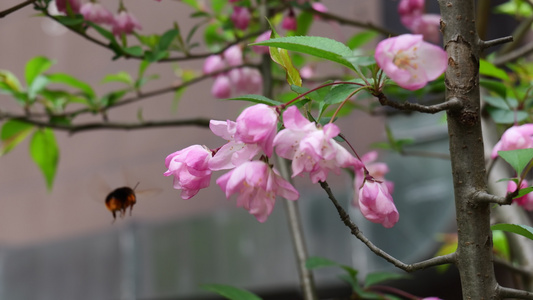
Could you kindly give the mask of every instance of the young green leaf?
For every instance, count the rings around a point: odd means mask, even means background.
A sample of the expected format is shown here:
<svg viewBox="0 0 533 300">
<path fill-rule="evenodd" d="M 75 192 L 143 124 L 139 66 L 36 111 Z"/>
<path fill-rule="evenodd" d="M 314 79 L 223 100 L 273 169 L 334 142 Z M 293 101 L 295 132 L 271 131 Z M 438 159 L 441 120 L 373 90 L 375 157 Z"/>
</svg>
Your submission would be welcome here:
<svg viewBox="0 0 533 300">
<path fill-rule="evenodd" d="M 159 50 L 163 51 L 168 49 L 172 42 L 180 33 L 181 32 L 177 29 L 172 29 L 167 31 L 161 36 L 161 37 L 158 44 Z"/>
<path fill-rule="evenodd" d="M 320 268 L 326 267 L 339 266 L 340 265 L 336 262 L 322 257 L 309 257 L 306 261 L 306 268 L 310 270 Z"/>
<path fill-rule="evenodd" d="M 92 99 L 96 98 L 96 95 L 94 91 L 90 85 L 68 74 L 64 73 L 55 73 L 53 74 L 47 75 L 48 79 L 52 82 L 65 84 L 78 89 L 85 93 L 90 99 Z"/>
<path fill-rule="evenodd" d="M 234 98 L 224 99 L 227 100 L 233 100 L 246 101 L 254 103 L 261 103 L 266 104 L 272 106 L 276 106 L 282 104 L 281 102 L 267 98 L 267 97 L 259 95 L 241 95 L 243 96 L 232 97 Z"/>
<path fill-rule="evenodd" d="M 509 81 L 509 77 L 507 74 L 504 70 L 497 67 L 491 63 L 483 59 L 480 59 L 480 66 L 479 71 L 480 75 L 484 75 L 500 79 L 505 81 Z"/>
<path fill-rule="evenodd" d="M 130 74 L 124 71 L 121 71 L 115 74 L 109 74 L 104 77 L 101 82 L 103 83 L 116 82 L 120 82 L 125 84 L 129 86 L 133 86 L 133 80 Z"/>
<path fill-rule="evenodd" d="M 41 56 L 38 56 L 33 58 L 26 63 L 25 72 L 25 76 L 26 82 L 28 86 L 32 86 L 31 85 L 37 76 L 41 74 L 50 68 L 54 63 L 54 61 L 52 61 L 45 57 Z"/>
<path fill-rule="evenodd" d="M 0 156 L 4 155 L 8 153 L 27 137 L 33 130 L 34 126 L 28 123 L 16 120 L 9 120 L 4 123 L 0 132 L 0 137 L 2 144 L 0 150 Z"/>
<path fill-rule="evenodd" d="M 503 231 L 499 230 L 493 230 L 493 247 L 496 254 L 508 260 L 509 260 L 511 256 L 510 253 L 510 249 L 509 244 L 505 235 Z"/>
<path fill-rule="evenodd" d="M 367 30 L 356 34 L 350 38 L 347 42 L 347 46 L 351 49 L 355 49 L 360 47 L 367 43 L 379 35 L 376 31 L 371 30 Z"/>
<path fill-rule="evenodd" d="M 46 181 L 47 187 L 50 191 L 52 187 L 59 159 L 59 151 L 53 131 L 48 128 L 35 131 L 30 143 L 30 153 L 32 158 L 40 169 L 44 176 Z"/>
<path fill-rule="evenodd" d="M 505 151 L 498 151 L 498 155 L 511 165 L 518 175 L 520 176 L 525 168 L 533 158 L 533 149 L 529 148 L 530 149 L 521 149 Z"/>
<path fill-rule="evenodd" d="M 517 234 L 521 235 L 529 239 L 533 240 L 533 228 L 529 226 L 523 225 L 511 224 L 499 223 L 501 224 L 496 224 L 491 226 L 491 230 L 500 230 Z"/>
<path fill-rule="evenodd" d="M 200 286 L 202 289 L 216 293 L 223 297 L 227 299 L 234 300 L 261 300 L 261 298 L 254 294 L 248 291 L 231 286 L 227 285 L 217 284 L 205 284 Z"/>
<path fill-rule="evenodd" d="M 482 78 L 479 81 L 480 85 L 485 88 L 497 94 L 501 97 L 505 99 L 507 95 L 507 89 L 504 84 L 498 81 Z"/>
<path fill-rule="evenodd" d="M 373 272 L 375 273 L 370 273 L 366 276 L 365 280 L 365 284 L 364 287 L 366 288 L 379 283 L 386 281 L 409 278 L 409 276 L 405 274 L 401 274 L 388 272 Z"/>
<path fill-rule="evenodd" d="M 253 45 L 259 45 L 280 48 L 303 53 L 335 62 L 354 70 L 353 64 L 346 59 L 346 57 L 352 57 L 352 50 L 343 44 L 337 41 L 323 37 L 309 36 L 295 36 L 289 37 L 274 38 L 266 41 L 250 44 Z"/>
<path fill-rule="evenodd" d="M 285 70 L 287 82 L 291 85 L 302 86 L 302 80 L 298 70 L 294 66 L 290 57 L 287 50 L 280 48 L 274 47 L 270 47 L 269 51 L 271 56 L 272 60 L 281 66 Z M 272 35 L 276 38 L 280 38 L 278 34 L 275 29 L 275 27 L 270 24 L 272 31 Z"/>
</svg>

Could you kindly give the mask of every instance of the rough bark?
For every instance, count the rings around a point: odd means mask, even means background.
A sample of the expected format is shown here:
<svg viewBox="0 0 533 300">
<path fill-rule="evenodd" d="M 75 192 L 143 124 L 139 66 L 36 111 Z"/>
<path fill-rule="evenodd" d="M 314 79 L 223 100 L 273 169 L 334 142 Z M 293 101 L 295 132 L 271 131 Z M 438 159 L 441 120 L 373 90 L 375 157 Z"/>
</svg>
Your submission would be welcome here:
<svg viewBox="0 0 533 300">
<path fill-rule="evenodd" d="M 448 111 L 448 127 L 450 139 L 450 151 L 452 167 L 458 232 L 457 266 L 459 270 L 461 279 L 463 298 L 472 300 L 491 299 L 498 299 L 497 292 L 498 287 L 495 277 L 493 265 L 492 238 L 490 227 L 490 203 L 476 201 L 473 196 L 477 192 L 487 190 L 485 175 L 485 168 L 480 110 L 479 72 L 479 55 L 484 45 L 476 33 L 475 18 L 475 6 L 473 0 L 439 0 L 441 15 L 441 28 L 444 38 L 444 46 L 449 56 L 445 82 L 446 86 L 446 99 L 459 98 L 463 103 L 462 109 Z"/>
</svg>

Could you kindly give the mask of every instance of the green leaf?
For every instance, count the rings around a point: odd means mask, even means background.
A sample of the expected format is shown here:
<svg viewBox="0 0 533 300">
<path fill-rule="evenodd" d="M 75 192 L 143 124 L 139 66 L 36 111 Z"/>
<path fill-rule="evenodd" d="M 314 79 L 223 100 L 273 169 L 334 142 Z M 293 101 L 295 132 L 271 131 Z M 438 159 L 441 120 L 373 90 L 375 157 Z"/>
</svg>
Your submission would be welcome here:
<svg viewBox="0 0 533 300">
<path fill-rule="evenodd" d="M 365 280 L 365 284 L 364 287 L 366 288 L 379 283 L 386 281 L 409 278 L 408 277 L 408 275 L 388 272 L 373 272 L 375 273 L 370 273 L 366 276 Z"/>
<path fill-rule="evenodd" d="M 144 51 L 143 51 L 142 47 L 138 46 L 134 46 L 130 47 L 121 49 L 127 54 L 131 56 L 137 57 L 141 57 L 142 56 Z"/>
<path fill-rule="evenodd" d="M 0 150 L 0 156 L 5 155 L 17 146 L 21 142 L 30 134 L 34 127 L 34 126 L 28 123 L 16 120 L 9 120 L 3 124 L 0 133 L 0 137 L 2 144 Z"/>
<path fill-rule="evenodd" d="M 340 84 L 332 88 L 328 94 L 324 97 L 324 103 L 329 105 L 339 103 L 345 100 L 351 94 L 358 89 L 362 89 L 360 84 L 365 85 L 365 83 L 360 79 L 356 79 L 354 80 L 350 80 L 350 82 L 359 83 L 357 84 Z"/>
<path fill-rule="evenodd" d="M 507 90 L 504 84 L 498 81 L 482 78 L 480 78 L 479 82 L 481 86 L 497 94 L 501 97 L 505 99 L 507 95 Z"/>
<path fill-rule="evenodd" d="M 49 81 L 47 77 L 40 75 L 39 74 L 32 82 L 32 83 L 28 88 L 28 98 L 32 100 L 33 101 L 37 95 L 38 94 L 48 85 Z"/>
<path fill-rule="evenodd" d="M 313 13 L 307 11 L 303 11 L 298 15 L 297 20 L 297 28 L 295 34 L 297 36 L 303 36 L 307 35 L 308 32 L 311 25 L 313 21 L 314 16 Z"/>
<path fill-rule="evenodd" d="M 521 149 L 505 151 L 498 151 L 498 155 L 501 157 L 512 166 L 519 176 L 525 168 L 533 158 L 533 149 L 529 148 L 530 149 Z"/>
<path fill-rule="evenodd" d="M 290 57 L 287 50 L 280 48 L 274 47 L 270 47 L 269 51 L 271 56 L 272 60 L 281 66 L 285 70 L 287 82 L 291 85 L 302 86 L 302 80 L 298 70 L 294 66 Z M 272 31 L 272 35 L 275 37 L 280 37 L 275 30 L 274 26 L 270 24 Z"/>
<path fill-rule="evenodd" d="M 501 224 L 496 224 L 491 226 L 491 230 L 500 230 L 517 234 L 521 235 L 529 239 L 533 240 L 533 228 L 525 225 L 510 224 L 500 223 Z"/>
<path fill-rule="evenodd" d="M 54 63 L 54 62 L 45 57 L 41 56 L 38 56 L 33 58 L 26 63 L 25 72 L 25 76 L 26 82 L 28 86 L 32 86 L 31 85 L 37 76 L 41 74 L 50 68 Z"/>
<path fill-rule="evenodd" d="M 315 269 L 326 267 L 338 266 L 340 265 L 336 262 L 322 257 L 309 257 L 306 261 L 306 268 L 310 270 Z"/>
<path fill-rule="evenodd" d="M 243 96 L 232 97 L 234 98 L 224 99 L 227 100 L 233 100 L 246 101 L 254 103 L 261 103 L 266 104 L 272 106 L 276 106 L 282 104 L 281 102 L 267 98 L 267 97 L 259 95 L 241 95 Z"/>
<path fill-rule="evenodd" d="M 509 260 L 511 256 L 510 253 L 510 247 L 506 237 L 502 230 L 493 230 L 493 247 L 496 254 L 508 260 Z"/>
<path fill-rule="evenodd" d="M 146 51 L 145 54 L 145 59 L 149 61 L 150 62 L 156 62 L 162 59 L 167 57 L 169 54 L 169 52 L 167 51 Z"/>
<path fill-rule="evenodd" d="M 53 74 L 47 75 L 48 79 L 52 82 L 65 84 L 78 89 L 85 93 L 88 97 L 92 99 L 96 98 L 96 95 L 94 91 L 90 85 L 68 74 L 64 73 L 55 73 Z"/>
<path fill-rule="evenodd" d="M 62 24 L 68 27 L 77 26 L 75 25 L 80 25 L 85 22 L 84 18 L 80 14 L 80 16 L 71 17 L 67 16 L 55 16 L 55 19 Z"/>
<path fill-rule="evenodd" d="M 479 71 L 481 75 L 484 75 L 494 77 L 502 80 L 507 81 L 509 80 L 509 76 L 507 74 L 504 70 L 497 67 L 491 63 L 483 59 L 480 59 L 480 67 Z"/>
<path fill-rule="evenodd" d="M 50 191 L 52 187 L 59 159 L 59 151 L 53 131 L 48 128 L 38 130 L 34 133 L 30 143 L 30 153 L 32 158 L 40 169 L 44 176 L 46 181 L 47 187 Z"/>
<path fill-rule="evenodd" d="M 517 112 L 507 109 L 501 109 L 493 107 L 488 107 L 486 108 L 494 122 L 495 122 L 499 124 L 513 124 L 516 122 L 520 122 L 526 120 L 528 117 L 528 113 L 524 111 L 515 111 Z"/>
<path fill-rule="evenodd" d="M 367 43 L 379 35 L 376 31 L 371 30 L 367 30 L 356 34 L 350 38 L 347 42 L 347 46 L 352 50 L 360 47 Z"/>
<path fill-rule="evenodd" d="M 133 80 L 129 73 L 128 73 L 124 71 L 121 71 L 116 74 L 109 74 L 104 77 L 101 82 L 104 83 L 115 82 L 119 82 L 127 84 L 128 86 L 132 86 L 133 84 Z"/>
<path fill-rule="evenodd" d="M 505 110 L 510 110 L 511 107 L 510 106 L 508 102 L 503 98 L 494 96 L 484 95 L 482 100 L 494 107 Z"/>
<path fill-rule="evenodd" d="M 521 189 L 520 189 L 518 194 L 513 199 L 519 198 L 529 193 L 533 192 L 533 187 L 529 187 Z"/>
<path fill-rule="evenodd" d="M 288 37 L 274 38 L 266 41 L 250 44 L 253 45 L 258 45 L 281 48 L 287 50 L 299 52 L 336 62 L 349 68 L 354 69 L 353 65 L 345 58 L 353 56 L 352 50 L 343 44 L 334 40 L 322 37 L 310 36 L 294 36 L 292 37 Z"/>
<path fill-rule="evenodd" d="M 160 52 L 168 49 L 172 42 L 180 33 L 181 32 L 177 29 L 173 29 L 166 31 L 161 37 L 158 44 Z"/>
<path fill-rule="evenodd" d="M 202 289 L 216 293 L 228 299 L 233 300 L 261 300 L 261 298 L 254 294 L 248 291 L 231 286 L 227 285 L 217 284 L 205 284 L 200 286 Z"/>
<path fill-rule="evenodd" d="M 8 91 L 11 95 L 12 94 L 24 91 L 23 90 L 22 86 L 20 83 L 18 79 L 14 74 L 9 71 L 5 70 L 0 70 L 0 90 Z"/>
</svg>

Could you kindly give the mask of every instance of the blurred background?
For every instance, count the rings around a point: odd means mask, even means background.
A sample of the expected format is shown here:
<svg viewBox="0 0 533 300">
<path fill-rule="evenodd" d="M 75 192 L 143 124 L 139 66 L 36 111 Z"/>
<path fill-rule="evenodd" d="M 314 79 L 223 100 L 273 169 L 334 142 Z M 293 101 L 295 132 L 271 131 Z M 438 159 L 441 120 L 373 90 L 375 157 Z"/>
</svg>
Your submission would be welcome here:
<svg viewBox="0 0 533 300">
<path fill-rule="evenodd" d="M 61 153 L 53 190 L 48 192 L 42 175 L 29 156 L 27 140 L 0 160 L 0 299 L 217 299 L 213 295 L 201 290 L 199 285 L 210 283 L 230 284 L 259 293 L 266 299 L 300 299 L 297 271 L 283 204 L 279 201 L 267 222 L 262 224 L 244 210 L 236 207 L 234 199 L 227 201 L 215 182 L 190 200 L 182 200 L 172 186 L 172 178 L 163 177 L 165 156 L 193 144 L 204 144 L 214 149 L 225 143 L 205 128 L 177 127 L 129 131 L 96 130 L 71 134 L 55 131 Z M 389 163 L 391 171 L 387 177 L 397 185 L 393 195 L 401 217 L 395 228 L 387 229 L 367 221 L 350 204 L 353 194 L 353 184 L 347 173 L 328 180 L 338 198 L 364 232 L 378 245 L 406 263 L 432 256 L 438 247 L 437 234 L 448 230 L 454 225 L 449 161 L 440 159 L 403 157 L 382 152 L 379 159 Z M 33 16 L 36 12 L 29 6 L 0 20 L 0 67 L 23 77 L 25 62 L 40 54 L 56 61 L 50 71 L 68 73 L 93 85 L 100 95 L 117 87 L 99 83 L 104 76 L 122 71 L 136 74 L 139 61 L 122 59 L 110 63 L 112 53 L 70 32 L 48 19 Z M 298 201 L 310 255 L 325 257 L 357 268 L 362 276 L 371 271 L 394 269 L 366 249 L 340 221 L 335 210 L 320 187 L 311 185 L 307 178 L 296 178 L 295 185 L 302 195 Z M 215 101 L 210 92 L 212 79 L 189 88 L 181 99 L 177 109 L 173 110 L 173 94 L 163 95 L 109 111 L 109 119 L 115 121 L 135 121 L 140 108 L 146 120 L 201 117 L 219 120 L 234 119 L 245 106 L 242 102 Z M 395 116 L 386 120 L 397 138 L 414 138 L 411 149 L 447 153 L 446 127 L 442 116 Z M 143 26 L 141 33 L 161 33 L 178 20 L 183 31 L 188 32 L 193 25 L 188 23 L 191 10 L 178 1 L 127 0 L 126 5 L 138 18 Z M 330 12 L 349 18 L 383 25 L 395 32 L 404 32 L 396 14 L 397 1 L 341 0 L 323 0 Z M 357 112 L 337 123 L 361 155 L 369 151 L 371 143 L 385 140 L 384 119 Z M 160 189 L 160 194 L 143 199 L 142 192 L 132 214 L 115 222 L 103 204 L 105 195 L 115 188 L 140 182 L 138 189 Z M 434 282 L 435 271 L 417 273 L 417 281 L 398 283 L 423 295 L 441 289 L 453 295 L 457 279 L 446 272 L 447 280 Z M 351 289 L 337 278 L 339 270 L 325 270 L 314 273 L 323 299 L 346 297 Z M 171 86 L 176 80 L 171 64 L 155 64 L 148 69 L 147 74 L 158 74 L 161 78 L 148 84 L 145 91 Z M 330 23 L 318 21 L 312 27 L 311 34 L 333 38 L 349 37 L 358 32 L 353 27 L 333 27 Z M 179 63 L 181 68 L 201 70 L 203 60 Z M 20 0 L 2 0 L 0 11 L 16 5 Z M 14 108 L 7 96 L 0 95 L 2 109 Z M 101 178 L 108 187 L 95 184 L 94 178 Z M 324 66 L 324 72 L 334 72 L 333 66 Z M 428 7 L 436 12 L 436 2 Z M 89 116 L 79 121 L 92 121 Z"/>
</svg>

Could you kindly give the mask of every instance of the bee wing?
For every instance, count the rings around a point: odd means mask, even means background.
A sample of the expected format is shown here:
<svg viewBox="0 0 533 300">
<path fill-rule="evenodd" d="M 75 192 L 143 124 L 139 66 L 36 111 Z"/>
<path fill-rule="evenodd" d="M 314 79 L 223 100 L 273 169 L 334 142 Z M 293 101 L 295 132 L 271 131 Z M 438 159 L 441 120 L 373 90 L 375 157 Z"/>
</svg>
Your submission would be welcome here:
<svg viewBox="0 0 533 300">
<path fill-rule="evenodd" d="M 86 190 L 87 188 L 87 194 L 91 199 L 92 200 L 99 203 L 104 203 L 107 196 L 111 191 L 111 188 L 106 182 L 103 178 L 97 175 L 95 175 L 89 179 L 87 183 Z"/>
<path fill-rule="evenodd" d="M 145 189 L 137 191 L 135 191 L 135 195 L 136 194 L 138 198 L 145 199 L 152 199 L 163 191 L 163 189 L 159 188 L 148 188 L 150 189 Z"/>
</svg>

